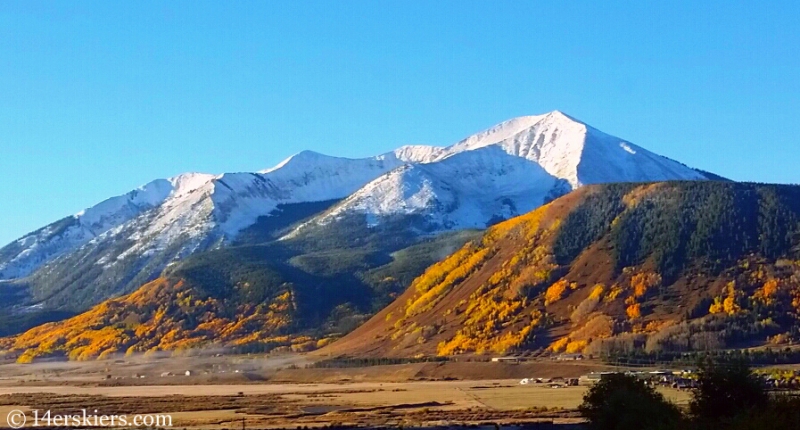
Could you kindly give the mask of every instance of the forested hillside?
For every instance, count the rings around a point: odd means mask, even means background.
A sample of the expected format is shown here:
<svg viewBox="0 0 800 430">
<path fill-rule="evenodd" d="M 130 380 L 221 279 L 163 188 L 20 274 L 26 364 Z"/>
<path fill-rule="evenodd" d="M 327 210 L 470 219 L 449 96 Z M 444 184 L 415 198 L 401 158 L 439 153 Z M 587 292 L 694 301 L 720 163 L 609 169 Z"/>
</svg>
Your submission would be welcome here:
<svg viewBox="0 0 800 430">
<path fill-rule="evenodd" d="M 45 324 L 20 335 L 0 340 L 0 347 L 23 361 L 49 355 L 85 359 L 115 354 L 219 346 L 242 352 L 270 351 L 281 347 L 304 351 L 325 346 L 320 353 L 403 357 L 473 353 L 506 353 L 525 350 L 548 353 L 577 352 L 600 354 L 640 352 L 664 353 L 795 342 L 800 338 L 800 187 L 722 182 L 667 182 L 663 183 L 597 185 L 584 187 L 528 214 L 494 225 L 483 234 L 464 232 L 440 236 L 415 244 L 400 234 L 386 234 L 355 223 L 350 234 L 319 236 L 308 235 L 262 245 L 236 246 L 190 257 L 131 295 L 108 301 L 67 321 Z"/>
<path fill-rule="evenodd" d="M 111 357 L 117 354 L 150 353 L 161 351 L 180 351 L 195 348 L 224 348 L 232 352 L 264 352 L 283 347 L 298 350 L 315 349 L 350 331 L 392 300 L 407 285 L 429 265 L 446 256 L 443 250 L 456 249 L 479 233 L 467 231 L 425 240 L 392 253 L 388 244 L 363 243 L 360 247 L 334 247 L 339 241 L 329 237 L 331 247 L 315 244 L 316 252 L 302 253 L 307 245 L 299 240 L 289 243 L 231 247 L 196 255 L 168 269 L 162 277 L 146 284 L 130 295 L 106 301 L 84 313 L 62 321 L 43 324 L 19 335 L 0 339 L 0 348 L 25 363 L 39 357 L 65 357 L 76 360 Z"/>
<path fill-rule="evenodd" d="M 684 351 L 759 344 L 782 344 L 800 339 L 800 187 L 722 182 L 671 182 L 647 184 L 616 184 L 588 186 L 528 214 L 491 227 L 481 239 L 471 242 L 447 259 L 427 269 L 400 298 L 354 332 L 325 349 L 324 353 L 409 356 L 420 354 L 501 353 L 522 350 L 608 354 L 637 350 L 653 352 Z"/>
</svg>

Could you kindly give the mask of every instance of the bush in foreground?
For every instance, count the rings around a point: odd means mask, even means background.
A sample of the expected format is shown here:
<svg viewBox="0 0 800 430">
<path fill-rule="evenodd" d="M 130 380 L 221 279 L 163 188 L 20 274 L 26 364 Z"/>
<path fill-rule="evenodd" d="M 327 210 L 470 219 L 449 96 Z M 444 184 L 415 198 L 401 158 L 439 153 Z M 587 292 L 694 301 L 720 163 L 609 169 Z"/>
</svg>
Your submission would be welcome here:
<svg viewBox="0 0 800 430">
<path fill-rule="evenodd" d="M 673 404 L 668 401 L 659 393 L 634 376 L 621 374 L 604 375 L 600 381 L 589 390 L 579 408 L 580 412 L 589 422 L 589 429 L 594 430 L 640 430 L 645 429 L 664 430 L 681 428 L 683 419 L 680 410 Z"/>
<path fill-rule="evenodd" d="M 694 391 L 686 414 L 656 391 L 634 376 L 621 374 L 606 375 L 585 395 L 579 410 L 587 420 L 591 430 L 743 430 L 800 429 L 800 397 L 786 394 L 770 394 L 763 383 L 756 377 L 745 362 L 724 365 L 709 363 L 702 366 L 698 378 L 698 386 Z"/>
</svg>

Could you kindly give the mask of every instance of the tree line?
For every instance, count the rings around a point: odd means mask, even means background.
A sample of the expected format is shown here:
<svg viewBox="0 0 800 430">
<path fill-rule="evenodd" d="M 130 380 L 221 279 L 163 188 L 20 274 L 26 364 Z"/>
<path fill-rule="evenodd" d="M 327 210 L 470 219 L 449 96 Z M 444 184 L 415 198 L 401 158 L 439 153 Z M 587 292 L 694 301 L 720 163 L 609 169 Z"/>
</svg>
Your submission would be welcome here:
<svg viewBox="0 0 800 430">
<path fill-rule="evenodd" d="M 696 386 L 693 391 L 688 407 L 682 408 L 669 401 L 652 386 L 633 375 L 618 373 L 605 375 L 586 394 L 578 410 L 587 419 L 589 430 L 681 430 L 685 429 L 718 430 L 800 429 L 800 397 L 791 394 L 770 392 L 745 361 L 736 361 L 723 364 L 708 360 L 701 364 Z"/>
</svg>

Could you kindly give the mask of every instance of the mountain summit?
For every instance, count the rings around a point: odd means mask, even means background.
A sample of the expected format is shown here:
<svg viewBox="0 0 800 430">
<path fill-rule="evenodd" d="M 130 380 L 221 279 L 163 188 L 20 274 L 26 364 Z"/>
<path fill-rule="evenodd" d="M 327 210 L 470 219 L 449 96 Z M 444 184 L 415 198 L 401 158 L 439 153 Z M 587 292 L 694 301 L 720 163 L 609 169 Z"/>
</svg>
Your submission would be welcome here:
<svg viewBox="0 0 800 430">
<path fill-rule="evenodd" d="M 559 111 L 554 111 L 543 115 L 514 118 L 465 139 L 449 148 L 445 153 L 450 154 L 491 146 L 498 146 L 509 154 L 536 162 L 552 175 L 568 181 L 573 188 L 588 184 L 618 182 L 639 182 L 680 179 L 706 179 L 702 174 L 677 162 L 655 154 L 624 140 L 602 132 Z"/>
<path fill-rule="evenodd" d="M 554 111 L 547 114 L 514 118 L 471 136 L 449 147 L 407 146 L 388 154 L 415 165 L 396 170 L 369 183 L 327 213 L 302 225 L 291 237 L 310 227 L 328 225 L 349 215 L 360 217 L 371 225 L 379 224 L 380 220 L 395 219 L 397 215 L 417 215 L 416 230 L 437 231 L 458 228 L 482 228 L 493 222 L 527 212 L 571 190 L 587 184 L 710 179 L 701 172 L 593 128 L 559 111 Z"/>
</svg>

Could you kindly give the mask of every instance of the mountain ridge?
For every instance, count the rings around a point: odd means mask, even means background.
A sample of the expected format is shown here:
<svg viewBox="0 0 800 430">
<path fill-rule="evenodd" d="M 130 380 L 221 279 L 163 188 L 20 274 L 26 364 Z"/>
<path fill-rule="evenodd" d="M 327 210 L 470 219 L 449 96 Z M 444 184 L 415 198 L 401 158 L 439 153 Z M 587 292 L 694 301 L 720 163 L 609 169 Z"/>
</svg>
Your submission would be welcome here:
<svg viewBox="0 0 800 430">
<path fill-rule="evenodd" d="M 351 234 L 372 237 L 370 247 L 380 234 L 392 252 L 431 236 L 458 229 L 481 228 L 520 214 L 587 182 L 619 180 L 706 179 L 703 174 L 606 134 L 602 134 L 558 111 L 542 115 L 514 118 L 447 147 L 409 145 L 373 157 L 350 159 L 303 151 L 259 172 L 212 174 L 190 173 L 151 182 L 24 236 L 0 249 L 0 277 L 6 298 L 0 305 L 6 312 L 82 311 L 105 299 L 126 294 L 159 277 L 165 268 L 192 255 L 254 240 L 273 240 L 280 230 L 303 225 L 303 234 L 311 238 L 341 237 L 344 230 L 355 228 Z M 593 175 L 580 173 L 588 169 L 600 172 Z M 280 223 L 270 223 L 268 219 L 280 217 Z M 302 252 L 315 252 L 304 244 Z M 347 246 L 362 246 L 355 241 Z M 300 248 L 287 242 L 284 246 Z"/>
<path fill-rule="evenodd" d="M 364 312 L 368 290 L 353 277 L 331 278 L 318 266 L 324 254 L 302 254 L 288 260 L 278 258 L 285 250 L 272 245 L 238 246 L 196 255 L 130 295 L 106 301 L 71 319 L 38 327 L 19 335 L 0 339 L 0 348 L 23 362 L 41 357 L 61 356 L 76 359 L 106 358 L 120 354 L 221 346 L 237 352 L 265 352 L 278 348 L 305 351 L 319 348 L 318 355 L 417 357 L 438 355 L 530 353 L 541 355 L 580 352 L 599 355 L 660 353 L 672 354 L 745 345 L 785 345 L 800 338 L 800 186 L 772 185 L 705 181 L 603 184 L 582 187 L 531 212 L 497 224 L 477 236 L 466 236 L 450 243 L 432 241 L 426 253 L 445 247 L 453 252 L 441 261 L 430 253 L 427 268 L 387 306 L 377 303 L 371 312 Z M 400 271 L 382 269 L 371 272 L 378 287 Z M 343 261 L 349 274 L 364 260 Z M 408 256 L 420 255 L 422 247 L 404 252 Z"/>
</svg>

